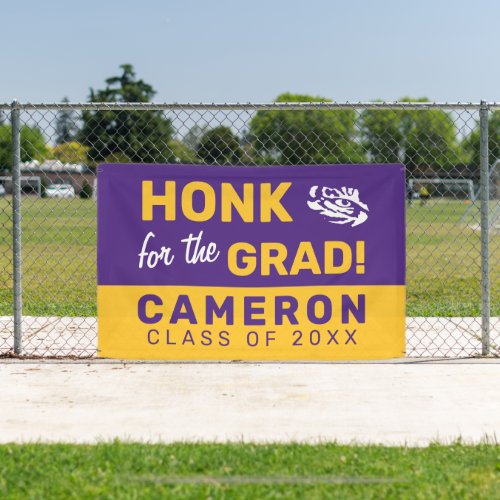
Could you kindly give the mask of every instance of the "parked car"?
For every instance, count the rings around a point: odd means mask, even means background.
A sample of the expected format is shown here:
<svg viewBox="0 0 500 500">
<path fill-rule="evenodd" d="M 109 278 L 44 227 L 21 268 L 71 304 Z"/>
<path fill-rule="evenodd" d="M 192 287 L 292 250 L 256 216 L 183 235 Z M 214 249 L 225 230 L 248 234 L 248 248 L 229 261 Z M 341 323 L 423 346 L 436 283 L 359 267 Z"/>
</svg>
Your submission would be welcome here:
<svg viewBox="0 0 500 500">
<path fill-rule="evenodd" d="M 0 184 L 0 197 L 4 197 L 6 193 L 6 192 L 5 188 L 3 184 Z"/>
<path fill-rule="evenodd" d="M 45 193 L 46 197 L 51 198 L 75 198 L 75 191 L 74 187 L 70 184 L 53 184 L 45 187 Z"/>
</svg>

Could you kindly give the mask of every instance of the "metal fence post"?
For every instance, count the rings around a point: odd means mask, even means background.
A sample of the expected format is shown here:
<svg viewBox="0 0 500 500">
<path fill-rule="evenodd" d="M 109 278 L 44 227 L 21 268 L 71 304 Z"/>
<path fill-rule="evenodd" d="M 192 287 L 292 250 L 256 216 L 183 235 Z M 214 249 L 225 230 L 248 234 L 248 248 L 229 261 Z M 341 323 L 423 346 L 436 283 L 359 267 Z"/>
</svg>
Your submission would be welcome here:
<svg viewBox="0 0 500 500">
<path fill-rule="evenodd" d="M 21 152 L 20 145 L 20 111 L 18 103 L 15 99 L 12 103 L 11 113 L 12 135 L 12 197 L 13 219 L 13 295 L 14 333 L 14 350 L 15 354 L 21 354 L 22 350 L 22 280 L 21 257 L 21 190 L 20 167 Z"/>
<path fill-rule="evenodd" d="M 480 185 L 481 230 L 481 270 L 482 302 L 482 356 L 490 355 L 490 295 L 489 242 L 489 158 L 488 131 L 488 121 L 489 107 L 485 101 L 481 101 L 480 112 Z"/>
</svg>

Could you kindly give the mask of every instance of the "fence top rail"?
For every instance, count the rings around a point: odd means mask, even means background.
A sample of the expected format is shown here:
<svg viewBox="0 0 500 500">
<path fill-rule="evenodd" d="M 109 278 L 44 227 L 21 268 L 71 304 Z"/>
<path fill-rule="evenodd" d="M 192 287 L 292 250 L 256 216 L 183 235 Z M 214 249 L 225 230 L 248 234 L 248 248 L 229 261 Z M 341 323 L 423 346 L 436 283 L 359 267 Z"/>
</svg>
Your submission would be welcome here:
<svg viewBox="0 0 500 500">
<path fill-rule="evenodd" d="M 103 110 L 134 110 L 155 111 L 170 110 L 174 111 L 213 110 L 245 111 L 300 110 L 328 110 L 343 109 L 398 110 L 427 110 L 431 109 L 462 110 L 469 110 L 476 111 L 483 107 L 492 110 L 500 110 L 500 102 L 447 102 L 403 102 L 399 101 L 387 102 L 290 102 L 268 103 L 155 103 L 112 102 L 66 103 L 23 103 L 15 101 L 11 103 L 0 103 L 0 110 L 10 110 L 15 109 L 32 111 L 47 110 L 63 110 L 67 109 L 96 111 Z"/>
</svg>

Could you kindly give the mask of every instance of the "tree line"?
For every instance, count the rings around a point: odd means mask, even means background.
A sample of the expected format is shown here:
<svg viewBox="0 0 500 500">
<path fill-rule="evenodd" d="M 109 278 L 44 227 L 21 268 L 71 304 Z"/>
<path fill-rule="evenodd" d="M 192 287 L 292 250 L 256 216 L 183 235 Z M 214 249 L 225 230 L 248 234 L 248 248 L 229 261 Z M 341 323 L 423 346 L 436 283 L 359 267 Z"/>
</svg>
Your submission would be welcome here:
<svg viewBox="0 0 500 500">
<path fill-rule="evenodd" d="M 409 110 L 365 110 L 359 113 L 354 109 L 293 111 L 285 110 L 257 111 L 249 120 L 244 131 L 239 134 L 226 125 L 194 125 L 181 139 L 176 135 L 172 120 L 159 111 L 116 110 L 83 111 L 81 115 L 70 109 L 62 109 L 57 113 L 55 123 L 55 145 L 49 146 L 39 127 L 24 125 L 21 129 L 21 161 L 52 158 L 70 163 L 83 163 L 93 168 L 100 162 L 168 162 L 230 165 L 247 164 L 313 164 L 324 163 L 403 162 L 410 174 L 426 167 L 449 170 L 459 164 L 479 165 L 479 131 L 477 123 L 470 123 L 471 129 L 461 137 L 458 133 L 453 114 L 437 109 L 421 111 Z M 121 65 L 119 75 L 106 79 L 104 89 L 90 89 L 89 102 L 151 102 L 156 93 L 153 87 L 137 77 L 132 65 Z M 0 124 L 0 169 L 9 169 L 11 162 L 11 127 L 4 119 Z M 500 113 L 491 113 L 489 127 L 490 153 L 493 158 L 500 158 Z M 277 97 L 276 102 L 331 102 L 327 98 L 285 93 Z M 429 102 L 426 98 L 414 99 L 404 97 L 403 102 Z"/>
</svg>

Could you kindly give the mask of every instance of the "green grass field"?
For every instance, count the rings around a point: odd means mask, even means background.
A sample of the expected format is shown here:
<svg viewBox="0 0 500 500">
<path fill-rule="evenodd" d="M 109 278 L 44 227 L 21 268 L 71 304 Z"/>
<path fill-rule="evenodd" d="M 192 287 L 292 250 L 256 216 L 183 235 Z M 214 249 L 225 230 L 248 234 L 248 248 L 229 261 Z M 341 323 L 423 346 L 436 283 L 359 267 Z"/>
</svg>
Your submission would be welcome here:
<svg viewBox="0 0 500 500">
<path fill-rule="evenodd" d="M 447 446 L 434 445 L 426 448 L 394 448 L 374 446 L 304 445 L 182 444 L 160 445 L 123 444 L 117 442 L 97 445 L 0 445 L 0 497 L 7 499 L 56 498 L 254 498 L 422 498 L 441 498 L 488 499 L 499 498 L 500 484 L 500 445 L 465 446 L 458 444 Z"/>
<path fill-rule="evenodd" d="M 40 199 L 26 195 L 23 199 L 23 310 L 26 315 L 51 315 L 96 316 L 96 209 L 94 200 L 67 200 Z M 480 220 L 476 206 L 466 223 L 459 223 L 466 208 L 465 202 L 440 199 L 431 201 L 423 208 L 417 203 L 407 210 L 407 315 L 412 316 L 480 316 L 480 234 L 469 227 Z M 12 315 L 12 296 L 11 203 L 9 199 L 0 199 L 0 315 Z M 492 279 L 492 314 L 500 315 L 500 282 L 499 261 L 493 259 Z M 492 256 L 500 247 L 500 234 L 491 234 Z"/>
</svg>

